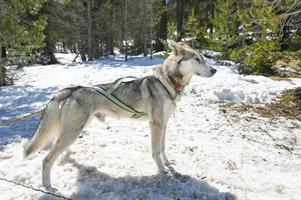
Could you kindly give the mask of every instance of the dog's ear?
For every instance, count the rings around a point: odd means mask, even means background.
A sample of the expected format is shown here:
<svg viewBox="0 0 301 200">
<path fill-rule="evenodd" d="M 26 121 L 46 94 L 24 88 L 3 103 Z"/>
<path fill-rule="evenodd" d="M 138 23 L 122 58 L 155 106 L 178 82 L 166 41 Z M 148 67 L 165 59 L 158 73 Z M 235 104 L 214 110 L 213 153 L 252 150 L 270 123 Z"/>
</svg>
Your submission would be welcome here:
<svg viewBox="0 0 301 200">
<path fill-rule="evenodd" d="M 167 38 L 167 43 L 169 47 L 169 48 L 173 50 L 177 44 L 174 40 L 168 39 Z"/>
<path fill-rule="evenodd" d="M 168 39 L 167 38 L 167 42 L 169 47 L 174 53 L 174 54 L 178 56 L 179 55 L 184 55 L 184 53 L 185 49 L 179 44 L 172 40 Z"/>
<path fill-rule="evenodd" d="M 187 60 L 193 57 L 194 55 L 194 53 L 184 48 L 189 46 L 185 43 L 181 42 L 178 43 L 172 40 L 167 39 L 169 40 L 167 40 L 169 46 L 172 50 L 176 56 L 180 56 L 182 61 L 182 59 Z"/>
</svg>

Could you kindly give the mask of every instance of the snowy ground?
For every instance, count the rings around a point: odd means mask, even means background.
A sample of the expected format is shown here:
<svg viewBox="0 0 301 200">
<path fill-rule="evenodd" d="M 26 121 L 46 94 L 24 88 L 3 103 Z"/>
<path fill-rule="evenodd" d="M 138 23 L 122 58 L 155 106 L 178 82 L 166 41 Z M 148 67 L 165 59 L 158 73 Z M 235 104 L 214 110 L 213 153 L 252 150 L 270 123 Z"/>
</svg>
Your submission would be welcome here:
<svg viewBox="0 0 301 200">
<path fill-rule="evenodd" d="M 239 113 L 233 110 L 221 111 L 220 106 L 224 104 L 224 100 L 237 103 L 242 102 L 261 104 L 267 103 L 277 98 L 283 89 L 301 86 L 301 79 L 292 79 L 288 81 L 276 81 L 260 76 L 239 76 L 233 66 L 217 66 L 212 60 L 207 61 L 219 70 L 214 77 L 208 78 L 194 77 L 186 92 L 169 122 L 167 137 L 167 153 L 170 159 L 175 161 L 174 169 L 178 172 L 179 176 L 157 176 L 156 167 L 151 157 L 148 123 L 128 120 L 109 120 L 103 124 L 94 120 L 71 147 L 69 152 L 62 155 L 54 165 L 52 172 L 52 183 L 61 195 L 73 199 L 228 199 L 234 194 L 238 199 L 263 200 L 297 200 L 301 199 L 301 122 L 297 120 L 288 120 L 284 118 L 263 118 L 254 113 Z M 90 85 L 112 81 L 121 76 L 132 75 L 141 77 L 152 74 L 152 68 L 163 61 L 157 59 L 153 60 L 137 58 L 126 63 L 120 60 L 106 60 L 72 64 L 73 57 L 60 54 L 58 56 L 64 64 L 26 67 L 17 71 L 18 80 L 14 86 L 0 88 L 0 120 L 6 120 L 42 108 L 56 91 L 64 87 L 74 85 Z M 5 178 L 29 186 L 41 189 L 41 160 L 47 154 L 47 149 L 37 154 L 30 160 L 23 160 L 23 146 L 33 135 L 39 119 L 35 117 L 7 127 L 0 127 L 0 200 L 5 199 L 61 199 L 1 180 Z M 292 147 L 292 151 L 285 150 L 281 145 Z"/>
</svg>

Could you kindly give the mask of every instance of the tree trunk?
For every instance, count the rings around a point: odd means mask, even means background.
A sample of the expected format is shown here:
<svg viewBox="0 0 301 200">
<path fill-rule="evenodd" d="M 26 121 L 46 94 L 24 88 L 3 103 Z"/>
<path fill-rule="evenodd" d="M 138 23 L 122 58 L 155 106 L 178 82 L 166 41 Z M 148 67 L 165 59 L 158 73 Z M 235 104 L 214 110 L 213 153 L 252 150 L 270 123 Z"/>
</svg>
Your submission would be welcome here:
<svg viewBox="0 0 301 200">
<path fill-rule="evenodd" d="M 153 59 L 153 0 L 151 0 L 150 11 L 150 25 L 151 23 L 150 32 L 150 58 Z"/>
<path fill-rule="evenodd" d="M 4 59 L 7 57 L 6 50 L 5 46 L 2 46 L 1 49 L 1 58 Z"/>
<path fill-rule="evenodd" d="M 92 29 L 92 18 L 91 13 L 92 7 L 92 3 L 91 1 L 93 0 L 87 0 L 87 15 L 88 31 L 88 59 L 89 61 L 93 60 L 93 54 L 94 56 L 93 49 L 93 45 L 92 40 L 93 42 Z"/>
<path fill-rule="evenodd" d="M 166 0 L 161 0 L 162 7 L 164 8 L 160 17 L 159 25 L 157 35 L 157 39 L 155 44 L 154 47 L 156 51 L 162 51 L 164 50 L 164 46 L 160 39 L 166 41 L 167 39 L 167 29 L 168 17 L 166 9 Z"/>
<path fill-rule="evenodd" d="M 99 49 L 100 52 L 100 56 L 102 59 L 103 55 L 103 44 L 101 40 L 100 44 L 100 48 L 99 46 L 100 50 Z"/>
<path fill-rule="evenodd" d="M 125 2 L 124 20 L 125 30 L 125 37 L 124 35 L 125 43 L 125 61 L 129 60 L 128 59 L 128 1 L 126 0 L 124 0 Z"/>
<path fill-rule="evenodd" d="M 79 46 L 79 50 L 78 48 L 80 55 L 82 61 L 86 61 L 86 57 L 87 47 L 84 45 L 87 44 L 83 41 L 81 41 Z"/>
<path fill-rule="evenodd" d="M 42 63 L 45 64 L 54 64 L 58 63 L 58 62 L 55 56 L 54 57 L 55 46 L 54 42 L 51 40 L 48 28 L 46 27 L 44 31 L 45 37 L 45 47 L 43 49 L 43 55 L 44 55 L 48 58 L 50 59 L 46 61 L 48 62 Z"/>
<path fill-rule="evenodd" d="M 114 39 L 113 34 L 112 32 L 108 38 L 106 46 L 107 48 L 106 49 L 109 55 L 114 55 Z"/>
<path fill-rule="evenodd" d="M 72 45 L 71 53 L 77 53 L 77 49 L 76 44 L 74 41 Z"/>
<path fill-rule="evenodd" d="M 0 87 L 4 85 L 4 76 L 3 78 L 4 74 L 3 76 L 3 70 L 2 61 L 0 58 Z"/>
<path fill-rule="evenodd" d="M 3 72 L 4 74 L 3 65 L 4 60 L 6 57 L 6 49 L 3 45 L 1 48 L 0 66 L 0 86 L 3 86 L 4 84 L 4 76 Z"/>
<path fill-rule="evenodd" d="M 143 49 L 143 56 L 146 57 L 147 55 L 147 28 L 149 27 L 146 27 L 147 21 L 146 17 L 147 11 L 147 7 L 146 2 L 147 1 L 143 0 L 142 8 L 144 11 L 142 17 L 142 24 L 143 24 L 141 33 L 142 37 Z"/>
<path fill-rule="evenodd" d="M 213 22 L 215 14 L 215 1 L 212 0 L 210 4 L 210 16 L 211 22 L 209 24 L 209 28 L 210 38 L 213 39 L 213 32 L 214 26 Z"/>
<path fill-rule="evenodd" d="M 176 3 L 176 20 L 177 36 L 177 41 L 180 41 L 183 37 L 183 26 L 184 12 L 184 8 L 185 0 L 177 0 Z"/>
<path fill-rule="evenodd" d="M 55 26 L 53 20 L 50 16 L 51 14 L 51 4 L 48 2 L 46 2 L 43 6 L 41 12 L 45 13 L 48 15 L 47 24 L 43 32 L 45 36 L 45 41 L 44 39 L 45 45 L 45 47 L 41 50 L 43 50 L 42 55 L 48 59 L 43 59 L 41 60 L 42 64 L 53 64 L 58 63 L 57 59 L 55 58 L 54 53 L 56 49 L 55 42 L 53 39 L 52 34 L 53 32 L 50 31 L 53 29 L 51 28 Z"/>
<path fill-rule="evenodd" d="M 99 45 L 97 41 L 95 41 L 94 45 L 95 43 L 94 47 L 95 51 L 94 49 L 94 59 L 99 59 L 100 57 L 100 52 Z"/>
<path fill-rule="evenodd" d="M 81 52 L 80 53 L 81 59 L 83 62 L 86 61 L 86 57 L 85 53 Z"/>
</svg>

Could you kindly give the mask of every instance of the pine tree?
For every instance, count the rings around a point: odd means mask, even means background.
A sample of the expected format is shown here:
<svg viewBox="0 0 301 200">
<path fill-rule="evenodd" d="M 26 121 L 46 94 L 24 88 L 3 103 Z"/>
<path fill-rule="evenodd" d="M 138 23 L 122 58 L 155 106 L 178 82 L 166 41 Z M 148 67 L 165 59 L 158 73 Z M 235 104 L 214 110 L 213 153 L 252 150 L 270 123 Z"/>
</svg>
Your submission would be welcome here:
<svg viewBox="0 0 301 200">
<path fill-rule="evenodd" d="M 35 1 L 27 0 L 21 1 L 14 0 L 10 1 L 1 1 L 0 18 L 0 42 L 1 46 L 5 46 L 10 56 L 11 55 L 21 55 L 30 54 L 32 50 L 43 46 L 45 44 L 43 42 L 45 38 L 43 31 L 46 25 L 47 16 L 39 12 L 45 0 L 39 0 Z"/>
<path fill-rule="evenodd" d="M 242 37 L 242 46 L 238 48 L 234 49 L 230 56 L 234 60 L 243 64 L 243 68 L 242 69 L 246 72 L 250 71 L 260 73 L 272 73 L 271 66 L 275 60 L 276 56 L 275 52 L 279 50 L 279 47 L 277 33 L 279 32 L 280 24 L 279 25 L 280 20 L 272 10 L 272 4 L 264 0 L 255 0 L 257 1 L 252 1 L 249 7 L 245 9 L 241 9 L 238 11 L 238 15 L 240 23 L 242 24 L 240 34 Z"/>
<path fill-rule="evenodd" d="M 190 45 L 194 48 L 200 48 L 206 46 L 206 41 L 205 36 L 206 32 L 206 28 L 200 25 L 194 10 L 193 9 L 190 15 L 189 15 L 187 20 L 185 24 L 185 39 L 189 41 L 190 41 Z"/>
<path fill-rule="evenodd" d="M 60 14 L 65 12 L 62 8 L 70 1 L 66 0 L 47 0 L 43 5 L 40 11 L 40 13 L 47 15 L 47 24 L 43 32 L 45 36 L 45 40 L 44 41 L 45 45 L 41 50 L 42 58 L 41 60 L 42 64 L 54 64 L 58 62 L 54 55 L 56 48 L 56 43 L 60 42 L 61 36 L 64 29 L 66 29 L 66 24 L 62 25 L 59 23 L 62 21 L 62 17 L 60 17 Z"/>
<path fill-rule="evenodd" d="M 168 21 L 167 28 L 167 36 L 169 39 L 176 40 L 177 37 L 178 39 L 178 33 L 176 28 L 176 24 L 172 21 L 170 21 L 169 23 Z"/>
<path fill-rule="evenodd" d="M 30 55 L 33 50 L 44 46 L 43 42 L 45 37 L 43 31 L 46 25 L 47 16 L 39 12 L 45 0 L 39 0 L 35 1 L 27 0 L 20 1 L 14 0 L 9 1 L 0 1 L 0 45 L 1 49 L 0 66 L 0 86 L 4 85 L 4 70 L 3 66 L 4 60 L 8 51 L 8 55 Z"/>
<path fill-rule="evenodd" d="M 183 38 L 184 34 L 183 26 L 184 22 L 184 16 L 185 6 L 186 0 L 176 0 L 176 20 L 177 36 L 177 41 L 179 41 Z"/>
<path fill-rule="evenodd" d="M 286 50 L 297 51 L 301 49 L 301 1 L 295 0 L 285 0 L 274 4 L 272 7 L 273 8 L 273 12 L 277 15 L 280 20 L 280 29 L 278 33 L 278 34 L 280 41 L 280 46 L 281 50 Z"/>
<path fill-rule="evenodd" d="M 168 7 L 166 4 L 166 0 L 159 0 L 155 1 L 155 6 L 154 10 L 160 11 L 159 12 L 157 16 L 159 19 L 158 25 L 153 28 L 157 29 L 156 33 L 156 37 L 155 50 L 158 51 L 163 51 L 164 49 L 164 43 L 160 42 L 162 41 L 166 41 L 167 39 L 167 30 L 168 16 L 167 11 Z"/>
<path fill-rule="evenodd" d="M 232 45 L 235 40 L 238 36 L 238 25 L 239 27 L 237 12 L 237 2 L 234 0 L 217 0 L 215 6 L 215 15 L 213 21 L 214 26 L 213 43 L 212 47 L 216 48 L 215 49 L 215 50 L 219 50 L 225 52 L 225 56 L 228 57 L 230 52 L 228 47 Z"/>
</svg>

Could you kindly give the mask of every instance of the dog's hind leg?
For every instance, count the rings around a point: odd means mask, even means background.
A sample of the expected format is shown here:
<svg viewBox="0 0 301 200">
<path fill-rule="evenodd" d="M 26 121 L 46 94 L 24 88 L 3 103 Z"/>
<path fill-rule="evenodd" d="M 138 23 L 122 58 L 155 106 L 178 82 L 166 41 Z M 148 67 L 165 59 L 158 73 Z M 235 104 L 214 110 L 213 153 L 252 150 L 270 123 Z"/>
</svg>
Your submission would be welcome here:
<svg viewBox="0 0 301 200">
<path fill-rule="evenodd" d="M 46 157 L 43 159 L 42 180 L 42 185 L 48 190 L 52 190 L 50 178 L 51 173 L 51 169 L 57 157 L 65 151 L 78 137 L 84 127 L 88 121 L 89 117 L 89 114 L 83 110 L 74 107 L 78 107 L 76 106 L 72 106 L 72 110 L 68 105 L 68 110 L 66 107 L 66 109 L 62 111 L 61 124 L 61 132 L 53 147 Z"/>
<path fill-rule="evenodd" d="M 77 137 L 78 136 L 70 138 L 69 136 L 65 136 L 65 135 L 59 138 L 58 138 L 52 149 L 48 154 L 43 160 L 42 179 L 42 184 L 47 190 L 51 191 L 52 189 L 51 185 L 50 178 L 51 169 L 57 157 L 62 153 L 74 142 Z"/>
</svg>

